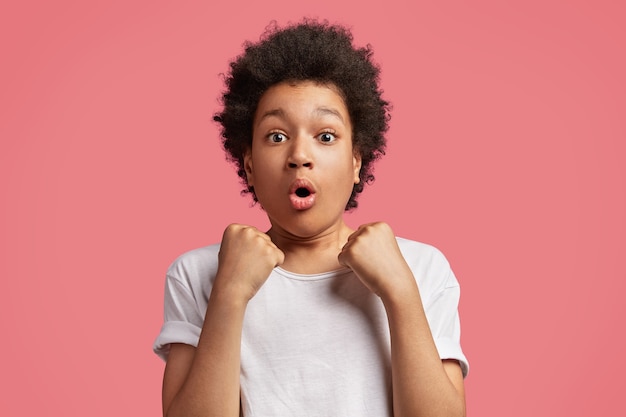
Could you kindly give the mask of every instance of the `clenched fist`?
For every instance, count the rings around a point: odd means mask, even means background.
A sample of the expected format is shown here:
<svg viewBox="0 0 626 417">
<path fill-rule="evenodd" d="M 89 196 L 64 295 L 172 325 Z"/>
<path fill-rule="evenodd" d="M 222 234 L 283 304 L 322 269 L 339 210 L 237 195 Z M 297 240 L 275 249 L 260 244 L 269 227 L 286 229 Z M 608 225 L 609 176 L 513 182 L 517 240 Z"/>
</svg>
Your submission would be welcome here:
<svg viewBox="0 0 626 417">
<path fill-rule="evenodd" d="M 385 223 L 380 222 L 362 225 L 350 236 L 338 257 L 339 262 L 353 270 L 359 279 L 373 292 L 384 299 L 395 294 L 402 294 L 403 291 L 412 290 L 416 288 L 415 280 L 410 269 L 401 253 L 392 229 Z"/>
<path fill-rule="evenodd" d="M 218 258 L 219 264 L 214 287 L 234 291 L 234 295 L 240 296 L 247 302 L 253 297 L 268 278 L 273 268 L 283 263 L 285 254 L 273 243 L 268 235 L 251 226 L 236 224 L 230 224 L 224 232 Z"/>
</svg>

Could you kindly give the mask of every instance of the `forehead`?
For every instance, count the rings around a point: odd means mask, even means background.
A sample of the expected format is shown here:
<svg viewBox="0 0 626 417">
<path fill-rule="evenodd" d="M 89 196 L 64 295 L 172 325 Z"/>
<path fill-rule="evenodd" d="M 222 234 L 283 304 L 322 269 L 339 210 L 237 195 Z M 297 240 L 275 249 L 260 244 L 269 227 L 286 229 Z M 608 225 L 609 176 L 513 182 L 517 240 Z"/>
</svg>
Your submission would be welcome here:
<svg viewBox="0 0 626 417">
<path fill-rule="evenodd" d="M 346 126 L 350 123 L 348 110 L 345 102 L 338 88 L 332 84 L 309 81 L 299 81 L 295 82 L 283 82 L 272 86 L 264 93 L 259 101 L 255 114 L 255 125 L 268 116 L 286 117 L 307 116 L 320 117 L 333 116 L 339 118 Z"/>
</svg>

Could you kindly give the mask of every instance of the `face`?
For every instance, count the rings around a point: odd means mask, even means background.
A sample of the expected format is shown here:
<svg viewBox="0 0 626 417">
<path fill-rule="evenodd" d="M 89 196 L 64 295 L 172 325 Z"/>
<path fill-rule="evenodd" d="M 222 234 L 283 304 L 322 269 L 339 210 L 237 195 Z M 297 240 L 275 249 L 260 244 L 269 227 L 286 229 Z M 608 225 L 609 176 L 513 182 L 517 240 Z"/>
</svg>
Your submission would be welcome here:
<svg viewBox="0 0 626 417">
<path fill-rule="evenodd" d="M 343 100 L 334 87 L 307 81 L 294 83 L 281 83 L 270 88 L 261 98 L 254 118 L 252 147 L 244 157 L 244 162 L 248 184 L 254 187 L 255 194 L 269 217 L 273 230 L 278 229 L 286 233 L 300 237 L 312 237 L 342 225 L 345 206 L 352 192 L 353 185 L 359 182 L 361 159 L 352 147 L 352 128 L 348 110 Z"/>
</svg>

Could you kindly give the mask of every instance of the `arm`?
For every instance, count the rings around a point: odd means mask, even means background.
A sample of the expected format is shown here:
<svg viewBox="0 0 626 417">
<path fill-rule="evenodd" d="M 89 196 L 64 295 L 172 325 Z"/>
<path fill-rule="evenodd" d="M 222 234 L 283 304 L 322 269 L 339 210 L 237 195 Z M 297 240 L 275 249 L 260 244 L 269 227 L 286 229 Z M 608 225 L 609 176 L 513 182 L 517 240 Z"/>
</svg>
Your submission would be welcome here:
<svg viewBox="0 0 626 417">
<path fill-rule="evenodd" d="M 394 413 L 396 417 L 418 416 L 439 417 L 459 417 L 465 415 L 465 398 L 461 368 L 456 361 L 442 361 L 439 357 L 422 304 L 419 291 L 414 277 L 399 249 L 394 235 L 389 226 L 383 223 L 375 223 L 360 227 L 348 240 L 339 257 L 340 262 L 351 268 L 363 283 L 372 291 L 380 296 L 386 310 L 390 327 L 393 401 Z"/>
<path fill-rule="evenodd" d="M 201 336 L 197 348 L 187 345 L 173 345 L 170 350 L 163 383 L 163 405 L 164 415 L 168 417 L 181 416 L 239 416 L 239 398 L 240 342 L 245 304 L 233 302 L 228 295 L 221 296 L 212 291 Z"/>
<path fill-rule="evenodd" d="M 391 339 L 392 377 L 394 414 L 396 417 L 409 416 L 465 416 L 465 401 L 462 371 L 457 361 L 443 361 L 439 358 L 422 305 L 416 284 L 414 289 L 401 294 L 387 296 L 383 300 L 387 313 L 390 327 Z"/>
<path fill-rule="evenodd" d="M 284 256 L 266 235 L 251 227 L 236 225 L 232 225 L 226 229 L 220 250 L 218 272 L 209 298 L 204 322 L 197 349 L 189 345 L 175 344 L 171 346 L 163 380 L 163 416 L 172 417 L 183 416 L 187 417 L 202 416 L 239 417 L 240 391 L 239 385 L 241 336 L 245 311 L 248 302 L 265 281 L 274 267 L 282 263 Z"/>
</svg>

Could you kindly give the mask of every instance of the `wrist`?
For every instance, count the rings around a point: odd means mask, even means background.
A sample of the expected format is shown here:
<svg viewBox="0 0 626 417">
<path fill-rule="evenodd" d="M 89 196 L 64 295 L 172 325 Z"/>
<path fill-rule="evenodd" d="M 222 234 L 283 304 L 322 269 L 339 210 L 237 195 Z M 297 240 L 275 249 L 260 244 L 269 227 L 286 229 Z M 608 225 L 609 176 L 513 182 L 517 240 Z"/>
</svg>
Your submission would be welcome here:
<svg viewBox="0 0 626 417">
<path fill-rule="evenodd" d="M 421 297 L 416 283 L 413 281 L 403 285 L 393 285 L 386 291 L 379 294 L 384 306 L 388 312 L 392 311 L 403 310 L 407 308 L 413 308 L 416 306 L 421 306 Z"/>
<path fill-rule="evenodd" d="M 233 307 L 238 307 L 245 308 L 248 302 L 254 294 L 245 286 L 231 279 L 221 279 L 217 276 L 210 294 L 210 300 L 213 302 L 218 302 L 221 304 L 230 305 Z"/>
</svg>

